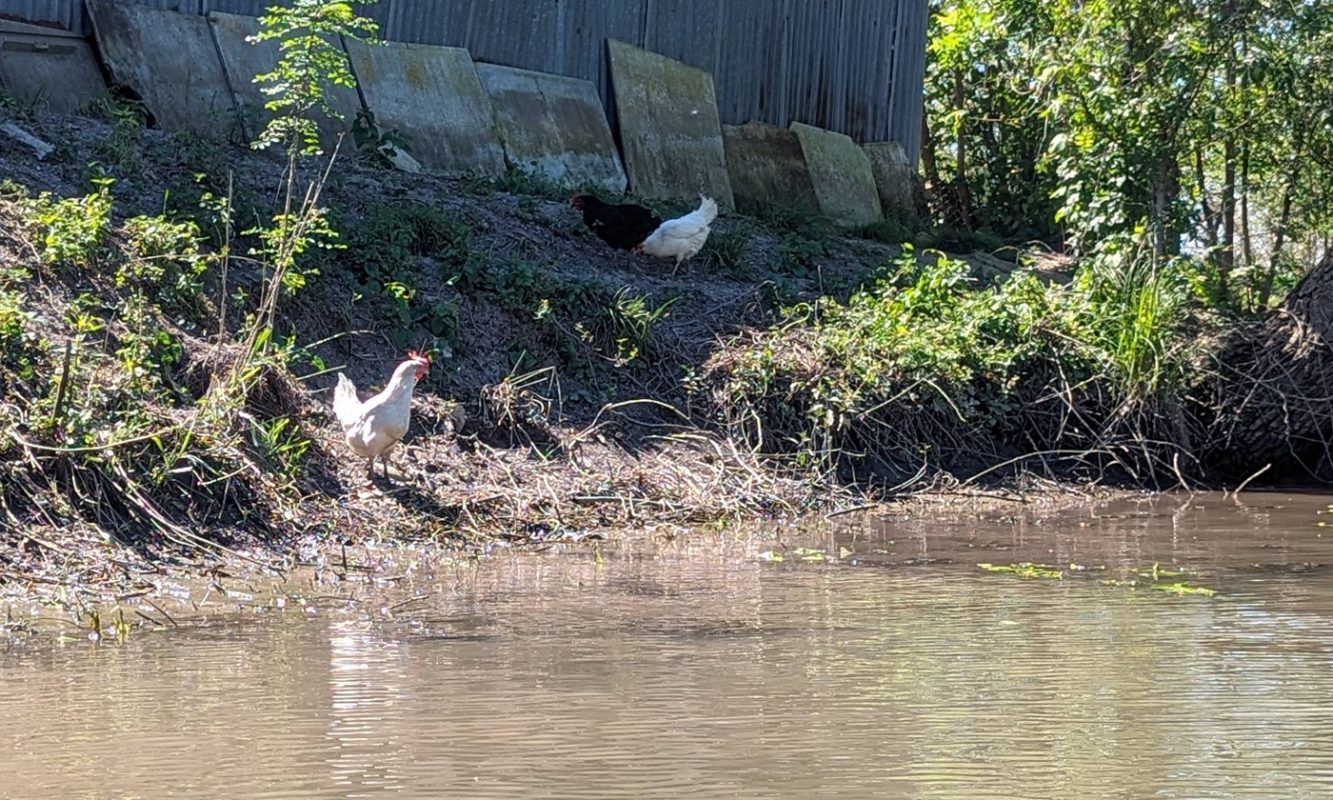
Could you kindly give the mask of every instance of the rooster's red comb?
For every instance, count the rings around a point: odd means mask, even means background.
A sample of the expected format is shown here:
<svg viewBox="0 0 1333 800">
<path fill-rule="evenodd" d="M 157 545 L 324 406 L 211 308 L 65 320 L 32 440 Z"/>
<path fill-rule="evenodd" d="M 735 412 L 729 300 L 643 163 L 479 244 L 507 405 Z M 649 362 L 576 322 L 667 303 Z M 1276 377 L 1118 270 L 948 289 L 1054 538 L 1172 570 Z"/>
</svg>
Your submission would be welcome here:
<svg viewBox="0 0 1333 800">
<path fill-rule="evenodd" d="M 423 361 L 430 365 L 431 361 L 429 354 L 423 354 L 411 349 L 407 354 L 407 355 L 410 360 Z"/>
</svg>

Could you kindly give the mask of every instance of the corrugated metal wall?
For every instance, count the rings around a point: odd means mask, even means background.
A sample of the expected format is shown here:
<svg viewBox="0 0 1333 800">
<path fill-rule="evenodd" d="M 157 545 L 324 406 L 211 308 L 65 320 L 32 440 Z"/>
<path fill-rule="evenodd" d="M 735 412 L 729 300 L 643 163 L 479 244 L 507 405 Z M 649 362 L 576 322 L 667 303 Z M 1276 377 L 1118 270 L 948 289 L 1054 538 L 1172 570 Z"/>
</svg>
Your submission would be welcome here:
<svg viewBox="0 0 1333 800">
<path fill-rule="evenodd" d="M 846 133 L 859 141 L 899 140 L 913 160 L 919 153 L 928 0 L 383 0 L 366 11 L 381 24 L 381 35 L 386 39 L 466 47 L 479 60 L 593 80 L 609 104 L 610 84 L 604 42 L 608 37 L 623 40 L 708 70 L 714 75 L 722 119 L 729 124 L 760 120 L 784 126 L 795 120 Z M 32 21 L 48 21 L 79 32 L 83 30 L 82 0 L 0 0 L 0 15 Z M 213 10 L 256 15 L 274 0 L 133 0 L 142 4 L 197 13 Z"/>
</svg>

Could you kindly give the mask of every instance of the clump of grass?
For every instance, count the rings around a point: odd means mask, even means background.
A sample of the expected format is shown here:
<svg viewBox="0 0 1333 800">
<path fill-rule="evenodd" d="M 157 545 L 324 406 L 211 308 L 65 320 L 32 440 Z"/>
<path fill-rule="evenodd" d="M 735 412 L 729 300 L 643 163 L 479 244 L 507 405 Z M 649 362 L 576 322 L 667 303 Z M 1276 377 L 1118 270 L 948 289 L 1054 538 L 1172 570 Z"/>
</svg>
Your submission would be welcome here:
<svg viewBox="0 0 1333 800">
<path fill-rule="evenodd" d="M 398 202 L 378 207 L 371 211 L 360 231 L 354 237 L 365 262 L 375 268 L 397 269 L 404 262 L 413 257 L 430 257 L 452 263 L 461 263 L 469 253 L 471 231 L 466 223 L 435 205 L 413 200 Z"/>
<path fill-rule="evenodd" d="M 614 352 L 613 362 L 621 367 L 641 357 L 651 358 L 658 352 L 653 328 L 663 319 L 668 316 L 670 308 L 679 298 L 671 298 L 655 306 L 646 295 L 635 295 L 627 286 L 616 293 L 611 304 L 598 321 L 602 323 L 596 326 L 602 334 L 594 337 L 602 340 L 606 349 Z"/>
<path fill-rule="evenodd" d="M 947 253 L 962 254 L 977 252 L 993 252 L 1002 248 L 1004 244 L 1000 237 L 988 231 L 975 231 L 965 228 L 942 227 L 929 231 L 920 233 L 915 237 L 914 244 L 921 249 L 936 249 Z"/>
<path fill-rule="evenodd" d="M 880 242 L 895 245 L 913 241 L 914 235 L 907 227 L 893 220 L 884 219 L 858 228 L 855 232 L 861 238 Z"/>
<path fill-rule="evenodd" d="M 739 271 L 750 248 L 752 238 L 749 232 L 738 230 L 713 231 L 701 252 L 704 262 L 713 270 L 734 273 Z"/>
<path fill-rule="evenodd" d="M 574 189 L 551 179 L 534 170 L 512 165 L 494 184 L 495 189 L 512 194 L 558 201 L 567 199 Z"/>
<path fill-rule="evenodd" d="M 21 120 L 32 121 L 36 119 L 38 110 L 46 104 L 45 89 L 28 98 L 21 99 L 0 86 L 0 110 L 5 112 Z"/>
<path fill-rule="evenodd" d="M 1145 242 L 1124 238 L 1108 240 L 1078 279 L 1080 288 L 1088 294 L 1093 315 L 1087 334 L 1101 355 L 1124 401 L 1132 406 L 1146 403 L 1181 390 L 1185 377 L 1187 340 L 1182 333 L 1189 297 L 1188 281 L 1182 263 L 1162 263 Z"/>
<path fill-rule="evenodd" d="M 816 268 L 816 260 L 829 252 L 829 242 L 838 234 L 831 224 L 816 212 L 800 206 L 767 203 L 757 206 L 756 217 L 780 242 L 781 251 L 779 269 L 784 273 L 799 276 L 807 275 Z"/>
<path fill-rule="evenodd" d="M 756 207 L 755 216 L 764 226 L 777 235 L 796 234 L 812 240 L 824 239 L 835 234 L 832 226 L 817 212 L 807 207 L 775 203 L 764 203 Z"/>
</svg>

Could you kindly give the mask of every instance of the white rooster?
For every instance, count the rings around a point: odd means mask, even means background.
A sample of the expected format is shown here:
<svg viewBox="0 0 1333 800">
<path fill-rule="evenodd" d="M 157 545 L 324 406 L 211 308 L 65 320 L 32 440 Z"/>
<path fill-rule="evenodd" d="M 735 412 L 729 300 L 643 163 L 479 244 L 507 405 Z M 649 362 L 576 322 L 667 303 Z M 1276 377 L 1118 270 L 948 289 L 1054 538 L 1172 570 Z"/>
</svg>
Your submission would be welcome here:
<svg viewBox="0 0 1333 800">
<path fill-rule="evenodd" d="M 638 255 L 646 254 L 659 257 L 677 259 L 671 274 L 676 274 L 681 263 L 697 254 L 703 247 L 710 235 L 710 226 L 718 215 L 718 207 L 714 199 L 701 195 L 701 203 L 698 209 L 684 216 L 664 222 L 633 251 Z"/>
<path fill-rule="evenodd" d="M 405 435 L 409 427 L 412 395 L 417 382 L 429 372 L 431 365 L 430 358 L 409 351 L 408 359 L 399 365 L 384 390 L 363 402 L 359 400 L 356 387 L 346 375 L 340 373 L 333 400 L 333 411 L 344 432 L 347 443 L 355 453 L 369 460 L 369 474 L 373 479 L 375 458 L 381 458 L 386 479 L 388 475 L 388 453 Z"/>
</svg>

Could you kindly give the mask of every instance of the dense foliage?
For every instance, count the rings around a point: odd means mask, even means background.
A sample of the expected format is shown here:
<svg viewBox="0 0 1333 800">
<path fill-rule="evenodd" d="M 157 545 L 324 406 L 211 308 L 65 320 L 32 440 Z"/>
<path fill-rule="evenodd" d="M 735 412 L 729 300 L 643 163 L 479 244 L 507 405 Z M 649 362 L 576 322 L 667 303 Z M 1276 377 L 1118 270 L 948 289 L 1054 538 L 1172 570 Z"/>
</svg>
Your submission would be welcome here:
<svg viewBox="0 0 1333 800">
<path fill-rule="evenodd" d="M 922 162 L 940 219 L 1018 239 L 1066 240 L 1077 252 L 1094 253 L 1107 238 L 1142 228 L 1151 231 L 1159 254 L 1191 253 L 1207 261 L 1210 296 L 1224 306 L 1260 310 L 1327 252 L 1333 196 L 1333 5 L 1309 0 L 1057 0 L 934 0 L 927 77 L 927 138 Z"/>
</svg>

